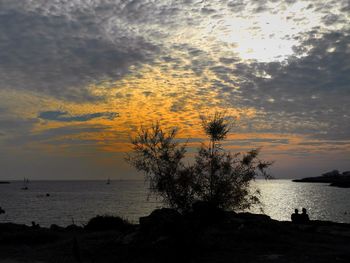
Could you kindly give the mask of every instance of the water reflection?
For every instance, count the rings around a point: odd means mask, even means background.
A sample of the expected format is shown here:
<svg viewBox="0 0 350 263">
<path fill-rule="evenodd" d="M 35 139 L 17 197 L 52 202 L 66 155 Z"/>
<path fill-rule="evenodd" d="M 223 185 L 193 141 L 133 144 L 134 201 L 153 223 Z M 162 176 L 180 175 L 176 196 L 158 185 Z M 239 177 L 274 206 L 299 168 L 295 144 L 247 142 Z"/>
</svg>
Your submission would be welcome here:
<svg viewBox="0 0 350 263">
<path fill-rule="evenodd" d="M 139 217 L 149 214 L 154 209 L 161 206 L 160 202 L 152 197 L 148 197 L 147 185 L 142 181 L 112 181 L 109 186 L 103 181 L 55 181 L 33 181 L 28 191 L 21 191 L 21 182 L 14 182 L 8 185 L 0 185 L 0 205 L 7 213 L 0 215 L 0 222 L 12 222 L 29 224 L 32 220 L 46 227 L 52 224 L 67 225 L 72 223 L 83 224 L 90 218 L 98 214 L 118 215 L 137 223 Z M 254 183 L 261 191 L 264 212 L 277 220 L 290 220 L 290 216 L 294 209 L 305 207 L 311 219 L 328 220 L 350 223 L 350 189 L 346 189 L 331 187 L 325 184 L 295 183 L 288 180 L 259 180 Z M 260 209 L 256 207 L 250 211 L 260 213 Z M 47 192 L 51 196 L 46 196 Z"/>
<path fill-rule="evenodd" d="M 272 180 L 268 181 L 262 180 L 257 180 L 255 184 L 261 191 L 261 199 L 264 205 L 263 208 L 265 213 L 275 219 L 282 220 L 290 220 L 290 216 L 296 207 L 300 210 L 304 206 L 307 210 L 311 220 L 327 220 L 350 223 L 350 206 L 348 201 L 350 197 L 350 189 L 338 188 L 328 186 L 328 184 L 314 183 L 295 183 L 288 180 Z M 255 208 L 250 211 L 259 212 L 259 208 Z"/>
</svg>

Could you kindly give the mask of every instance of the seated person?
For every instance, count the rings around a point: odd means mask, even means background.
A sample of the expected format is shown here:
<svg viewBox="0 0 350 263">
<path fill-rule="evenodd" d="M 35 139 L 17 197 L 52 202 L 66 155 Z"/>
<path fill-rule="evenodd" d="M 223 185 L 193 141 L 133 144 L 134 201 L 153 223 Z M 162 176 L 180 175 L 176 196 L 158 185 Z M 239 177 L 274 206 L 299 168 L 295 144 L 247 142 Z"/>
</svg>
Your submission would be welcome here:
<svg viewBox="0 0 350 263">
<path fill-rule="evenodd" d="M 295 209 L 295 211 L 291 216 L 291 221 L 294 223 L 299 223 L 300 221 L 300 215 L 298 209 Z"/>
<path fill-rule="evenodd" d="M 301 223 L 306 223 L 310 221 L 310 220 L 305 208 L 302 208 L 302 214 L 300 215 L 300 219 Z"/>
</svg>

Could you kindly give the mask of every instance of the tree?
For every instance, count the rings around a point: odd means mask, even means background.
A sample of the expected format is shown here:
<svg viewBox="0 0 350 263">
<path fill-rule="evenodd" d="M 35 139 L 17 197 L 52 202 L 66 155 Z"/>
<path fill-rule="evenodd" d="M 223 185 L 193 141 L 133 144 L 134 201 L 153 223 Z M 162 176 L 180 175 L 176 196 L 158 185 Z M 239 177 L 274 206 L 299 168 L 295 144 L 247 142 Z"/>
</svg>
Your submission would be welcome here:
<svg viewBox="0 0 350 263">
<path fill-rule="evenodd" d="M 150 190 L 162 197 L 167 204 L 176 209 L 182 211 L 188 210 L 195 201 L 199 200 L 209 202 L 217 207 L 225 209 L 243 209 L 259 202 L 258 192 L 250 192 L 250 182 L 259 175 L 268 176 L 266 170 L 272 163 L 258 160 L 259 149 L 252 150 L 243 155 L 239 153 L 233 154 L 224 150 L 221 143 L 227 136 L 232 125 L 223 113 L 217 113 L 202 120 L 202 127 L 209 139 L 209 145 L 202 144 L 196 157 L 194 165 L 185 165 L 184 160 L 187 147 L 176 142 L 177 128 L 165 132 L 158 123 L 148 129 L 142 128 L 136 137 L 132 139 L 132 153 L 126 160 L 138 170 L 144 172 L 150 183 Z"/>
<path fill-rule="evenodd" d="M 193 168 L 185 166 L 183 162 L 186 152 L 185 145 L 180 145 L 175 139 L 177 132 L 175 128 L 168 131 L 163 130 L 157 122 L 149 130 L 142 127 L 136 137 L 132 139 L 132 144 L 133 154 L 127 157 L 127 161 L 139 171 L 143 171 L 150 184 L 151 193 L 155 193 L 162 197 L 165 202 L 172 207 L 182 211 L 189 209 L 194 199 L 193 172 Z"/>
<path fill-rule="evenodd" d="M 202 126 L 205 133 L 209 138 L 210 142 L 207 148 L 202 144 L 196 159 L 196 170 L 200 177 L 200 185 L 199 189 L 204 200 L 210 201 L 214 201 L 215 197 L 215 187 L 218 186 L 217 169 L 223 166 L 219 164 L 220 160 L 223 160 L 224 156 L 219 156 L 219 150 L 222 148 L 219 142 L 225 139 L 230 129 L 231 123 L 230 124 L 223 113 L 216 112 L 213 116 L 206 117 L 202 117 Z"/>
<path fill-rule="evenodd" d="M 221 142 L 226 139 L 232 124 L 224 114 L 216 112 L 214 115 L 202 119 L 202 127 L 209 139 L 209 145 L 202 144 L 197 156 L 195 165 L 195 172 L 199 186 L 196 186 L 198 190 L 196 194 L 199 199 L 209 202 L 218 207 L 225 209 L 244 209 L 248 208 L 252 205 L 259 203 L 259 191 L 252 192 L 250 188 L 250 182 L 258 176 L 261 175 L 268 179 L 269 176 L 265 170 L 273 163 L 263 161 L 258 158 L 260 149 L 254 149 L 243 155 L 239 153 L 233 154 L 224 150 L 221 145 Z"/>
</svg>

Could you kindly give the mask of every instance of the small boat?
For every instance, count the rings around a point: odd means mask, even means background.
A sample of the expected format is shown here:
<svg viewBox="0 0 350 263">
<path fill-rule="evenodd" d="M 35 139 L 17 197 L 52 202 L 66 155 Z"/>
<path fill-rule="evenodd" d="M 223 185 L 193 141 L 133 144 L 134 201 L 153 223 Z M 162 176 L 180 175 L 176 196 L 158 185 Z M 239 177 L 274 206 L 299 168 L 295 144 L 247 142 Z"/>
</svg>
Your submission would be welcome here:
<svg viewBox="0 0 350 263">
<path fill-rule="evenodd" d="M 111 183 L 110 178 L 108 178 L 106 184 L 110 185 L 109 184 Z"/>
<path fill-rule="evenodd" d="M 24 177 L 23 183 L 23 187 L 20 189 L 24 190 L 28 190 L 29 179 L 25 178 Z"/>
</svg>

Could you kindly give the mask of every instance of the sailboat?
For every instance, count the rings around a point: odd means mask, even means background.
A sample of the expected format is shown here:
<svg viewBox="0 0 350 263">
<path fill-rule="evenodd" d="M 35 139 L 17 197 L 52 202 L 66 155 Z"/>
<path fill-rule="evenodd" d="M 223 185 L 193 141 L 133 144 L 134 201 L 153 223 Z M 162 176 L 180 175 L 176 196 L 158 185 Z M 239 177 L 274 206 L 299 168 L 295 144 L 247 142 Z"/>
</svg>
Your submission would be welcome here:
<svg viewBox="0 0 350 263">
<path fill-rule="evenodd" d="M 24 177 L 23 183 L 23 187 L 20 189 L 24 190 L 28 190 L 29 179 L 25 178 Z"/>
<path fill-rule="evenodd" d="M 110 178 L 108 178 L 106 184 L 110 185 L 109 184 L 111 183 Z"/>
</svg>

